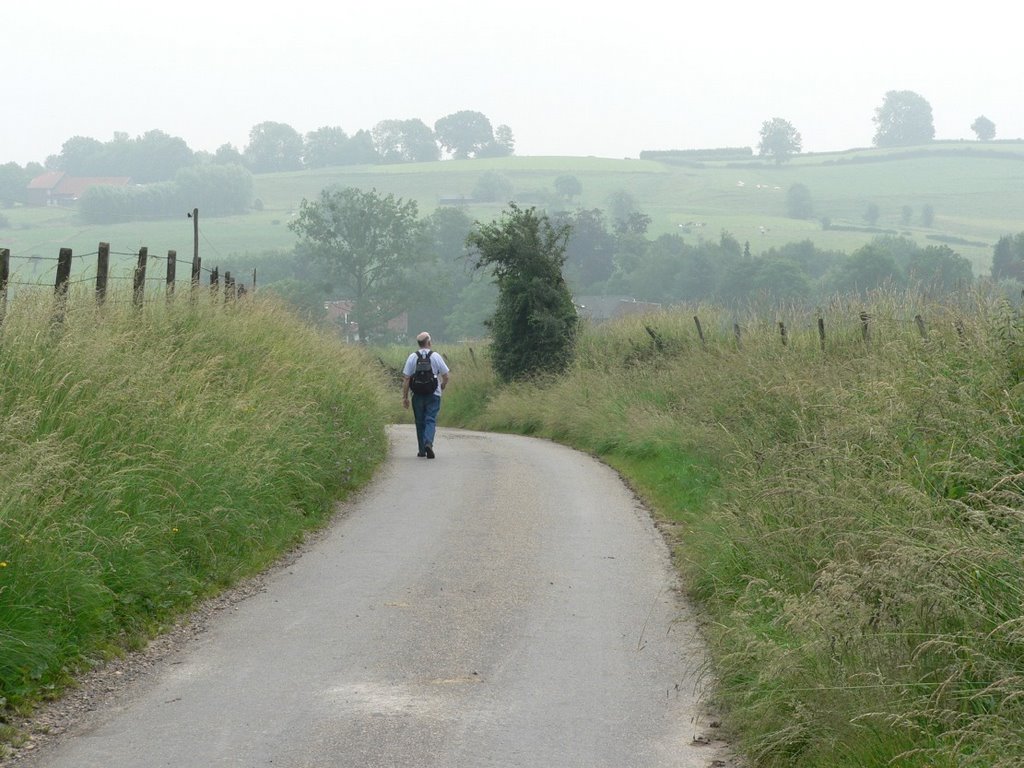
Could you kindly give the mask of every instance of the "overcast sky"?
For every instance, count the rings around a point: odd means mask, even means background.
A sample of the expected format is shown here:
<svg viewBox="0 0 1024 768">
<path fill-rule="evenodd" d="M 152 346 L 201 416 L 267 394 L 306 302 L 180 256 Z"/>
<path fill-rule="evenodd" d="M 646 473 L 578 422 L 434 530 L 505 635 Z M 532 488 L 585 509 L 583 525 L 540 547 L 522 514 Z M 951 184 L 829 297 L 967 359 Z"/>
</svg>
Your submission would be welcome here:
<svg viewBox="0 0 1024 768">
<path fill-rule="evenodd" d="M 841 7 L 823 2 L 709 2 L 703 11 L 684 1 L 634 0 L 616 5 L 597 1 L 520 0 L 509 2 L 448 0 L 261 3 L 178 0 L 166 2 L 0 0 L 4 65 L 0 162 L 42 162 L 75 134 L 108 141 L 117 130 L 134 137 L 154 128 L 183 138 L 192 149 L 213 151 L 226 142 L 244 150 L 251 126 L 267 120 L 287 123 L 303 134 L 323 126 L 340 126 L 350 134 L 386 119 L 420 118 L 431 127 L 438 118 L 465 109 L 483 112 L 493 123 L 511 126 L 518 155 L 586 155 L 635 158 L 641 150 L 757 145 L 761 123 L 776 116 L 789 120 L 802 135 L 804 151 L 837 150 L 872 144 L 874 113 L 888 90 L 914 90 L 931 103 L 938 139 L 974 138 L 969 125 L 982 113 L 996 124 L 997 138 L 1024 138 L 1024 55 L 1020 40 L 1022 6 L 965 5 L 954 10 L 942 3 L 860 0 Z"/>
</svg>

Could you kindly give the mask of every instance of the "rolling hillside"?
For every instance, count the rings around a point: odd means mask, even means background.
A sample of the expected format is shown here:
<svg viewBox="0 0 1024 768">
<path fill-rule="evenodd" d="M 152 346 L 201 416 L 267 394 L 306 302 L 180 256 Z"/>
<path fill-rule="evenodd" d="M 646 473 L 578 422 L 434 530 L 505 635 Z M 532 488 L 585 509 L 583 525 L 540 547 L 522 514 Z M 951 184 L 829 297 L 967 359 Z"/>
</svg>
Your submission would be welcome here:
<svg viewBox="0 0 1024 768">
<path fill-rule="evenodd" d="M 645 160 L 566 157 L 518 157 L 405 165 L 345 167 L 255 176 L 255 197 L 263 208 L 243 216 L 201 219 L 200 249 L 206 266 L 231 256 L 291 248 L 296 239 L 286 225 L 303 198 L 313 198 L 327 185 L 368 187 L 417 200 L 422 215 L 435 210 L 446 196 L 470 196 L 483 173 L 493 170 L 509 179 L 517 202 L 553 210 L 579 207 L 607 209 L 610 194 L 626 190 L 652 219 L 651 236 L 676 232 L 691 242 L 718 238 L 723 229 L 749 245 L 754 255 L 788 242 L 811 239 L 820 247 L 850 252 L 880 233 L 907 235 L 923 245 L 945 242 L 972 262 L 977 275 L 988 272 L 993 245 L 1000 236 L 1024 230 L 1024 141 L 1005 142 L 942 142 L 907 150 L 852 150 L 848 152 L 800 155 L 781 165 L 763 161 L 674 164 Z M 72 210 L 14 208 L 3 212 L 10 225 L 0 231 L 0 247 L 9 247 L 13 256 L 55 256 L 59 247 L 72 247 L 76 253 L 93 253 L 99 240 L 110 242 L 115 252 L 132 252 L 144 244 L 157 254 L 170 249 L 191 256 L 193 227 L 184 210 L 179 220 L 96 226 L 82 224 Z M 802 220 L 786 217 L 786 191 L 797 182 L 810 189 L 814 218 Z M 555 195 L 553 180 L 568 173 L 582 183 L 581 197 L 567 202 Z M 472 203 L 466 209 L 472 218 L 488 221 L 501 211 L 500 203 Z M 872 228 L 863 217 L 870 204 L 878 206 L 879 217 Z M 926 205 L 935 212 L 931 227 L 924 226 L 920 219 Z M 904 223 L 904 206 L 910 208 L 910 223 Z"/>
</svg>

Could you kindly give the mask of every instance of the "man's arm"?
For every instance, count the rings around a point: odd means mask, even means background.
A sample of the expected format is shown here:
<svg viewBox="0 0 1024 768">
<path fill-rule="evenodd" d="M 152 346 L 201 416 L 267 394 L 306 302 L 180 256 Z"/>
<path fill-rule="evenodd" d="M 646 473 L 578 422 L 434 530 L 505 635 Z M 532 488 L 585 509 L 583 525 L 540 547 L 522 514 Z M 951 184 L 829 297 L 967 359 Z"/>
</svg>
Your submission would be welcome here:
<svg viewBox="0 0 1024 768">
<path fill-rule="evenodd" d="M 404 408 L 410 408 L 409 397 L 409 391 L 411 376 L 403 376 L 402 395 L 402 404 Z"/>
<path fill-rule="evenodd" d="M 440 384 L 442 392 L 447 386 L 449 381 L 449 373 L 443 373 L 440 378 Z"/>
</svg>

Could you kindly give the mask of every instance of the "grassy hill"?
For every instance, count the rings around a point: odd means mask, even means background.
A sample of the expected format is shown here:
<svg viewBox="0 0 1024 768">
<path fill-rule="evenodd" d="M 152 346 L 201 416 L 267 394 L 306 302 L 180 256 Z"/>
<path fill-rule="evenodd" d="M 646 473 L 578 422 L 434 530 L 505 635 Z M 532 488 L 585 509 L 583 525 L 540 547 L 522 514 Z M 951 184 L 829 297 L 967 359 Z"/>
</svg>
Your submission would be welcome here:
<svg viewBox="0 0 1024 768">
<path fill-rule="evenodd" d="M 1024 230 L 1024 142 L 939 142 L 923 147 L 898 150 L 867 149 L 802 155 L 780 165 L 754 158 L 746 162 L 707 162 L 676 164 L 646 160 L 581 157 L 517 157 L 401 165 L 344 167 L 255 176 L 255 196 L 264 208 L 244 216 L 201 218 L 200 251 L 208 267 L 229 256 L 292 248 L 296 238 L 286 226 L 303 198 L 313 198 L 327 185 L 368 187 L 416 200 L 424 216 L 438 207 L 443 196 L 471 194 L 482 174 L 495 170 L 511 182 L 517 202 L 554 210 L 567 207 L 607 208 L 610 194 L 623 190 L 633 195 L 642 211 L 652 217 L 651 235 L 677 233 L 692 242 L 717 239 L 724 229 L 750 246 L 754 255 L 789 242 L 812 239 L 818 247 L 850 252 L 880 233 L 900 233 L 924 245 L 945 242 L 971 261 L 977 273 L 988 272 L 993 245 L 1000 236 Z M 17 208 L 2 212 L 10 225 L 0 231 L 0 244 L 17 256 L 55 256 L 59 247 L 72 247 L 76 253 L 92 253 L 100 241 L 110 242 L 115 252 L 132 252 L 144 244 L 155 254 L 172 249 L 190 257 L 193 247 L 193 227 L 184 210 L 180 219 L 96 226 L 83 224 L 72 210 Z M 786 190 L 798 182 L 811 190 L 815 218 L 800 221 L 786 216 Z M 556 197 L 553 181 L 564 173 L 576 176 L 582 182 L 582 196 L 568 203 Z M 502 204 L 468 204 L 469 216 L 489 222 L 502 209 Z M 863 218 L 870 203 L 878 206 L 880 217 L 872 228 Z M 931 205 L 935 216 L 930 228 L 920 223 L 923 207 Z M 913 211 L 910 224 L 901 223 L 904 205 Z M 823 229 L 821 218 L 831 220 L 831 229 Z M 685 228 L 690 221 L 704 226 Z"/>
</svg>

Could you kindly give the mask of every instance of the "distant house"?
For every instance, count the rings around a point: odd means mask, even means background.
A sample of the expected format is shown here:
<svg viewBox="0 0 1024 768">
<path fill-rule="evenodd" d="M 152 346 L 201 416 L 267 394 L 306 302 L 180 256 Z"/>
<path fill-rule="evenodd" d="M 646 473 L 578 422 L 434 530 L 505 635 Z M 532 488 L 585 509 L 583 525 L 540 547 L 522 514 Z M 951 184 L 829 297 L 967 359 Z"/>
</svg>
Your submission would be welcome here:
<svg viewBox="0 0 1024 768">
<path fill-rule="evenodd" d="M 474 198 L 473 197 L 460 194 L 448 194 L 439 196 L 438 203 L 440 206 L 453 207 L 459 207 L 468 205 L 474 202 Z"/>
<path fill-rule="evenodd" d="M 579 296 L 574 299 L 578 313 L 582 317 L 595 322 L 599 322 L 634 314 L 645 314 L 660 311 L 663 306 L 659 303 L 639 301 L 633 298 L 624 296 Z"/>
<path fill-rule="evenodd" d="M 34 178 L 28 183 L 26 200 L 29 205 L 43 206 L 50 205 L 73 205 L 87 189 L 96 186 L 114 186 L 121 187 L 128 186 L 131 182 L 130 177 L 81 177 L 71 176 L 62 171 L 49 171 Z"/>
<path fill-rule="evenodd" d="M 336 324 L 342 331 L 347 342 L 353 343 L 360 340 L 358 324 L 354 318 L 355 300 L 337 300 L 324 302 L 328 320 Z M 408 314 L 404 312 L 388 321 L 386 326 L 389 333 L 397 337 L 408 337 Z"/>
</svg>

